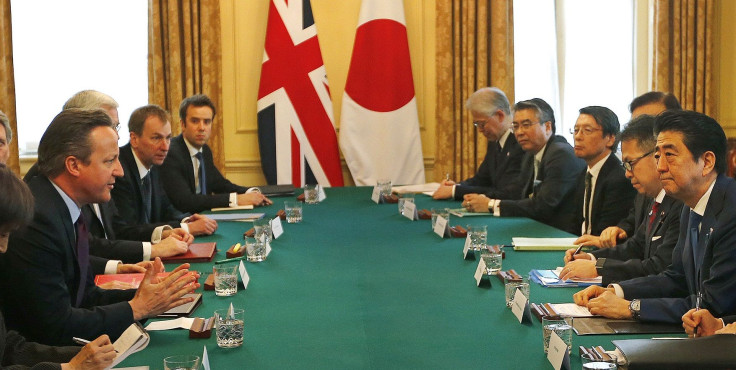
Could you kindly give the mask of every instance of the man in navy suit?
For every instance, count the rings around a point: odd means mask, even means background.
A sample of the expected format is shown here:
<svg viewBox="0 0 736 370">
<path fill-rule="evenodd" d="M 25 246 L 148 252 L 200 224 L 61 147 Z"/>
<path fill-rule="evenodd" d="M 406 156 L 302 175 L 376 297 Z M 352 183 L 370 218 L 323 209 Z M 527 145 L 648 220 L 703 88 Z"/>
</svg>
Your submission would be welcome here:
<svg viewBox="0 0 736 370">
<path fill-rule="evenodd" d="M 614 112 L 605 107 L 597 106 L 589 106 L 579 109 L 580 114 L 573 129 L 575 155 L 585 161 L 587 165 L 587 170 L 580 174 L 575 195 L 577 219 L 581 226 L 578 233 L 599 235 L 606 227 L 613 226 L 626 217 L 632 205 L 636 192 L 625 177 L 624 171 L 619 160 L 613 153 L 618 145 L 617 138 L 620 128 L 618 119 Z"/>
<path fill-rule="evenodd" d="M 654 130 L 657 137 L 655 157 L 662 184 L 667 194 L 682 201 L 687 207 L 682 208 L 678 241 L 672 255 L 672 263 L 663 273 L 624 281 L 605 288 L 596 286 L 587 288 L 573 296 L 577 304 L 587 306 L 592 313 L 612 318 L 633 318 L 638 320 L 680 323 L 683 315 L 691 308 L 704 308 L 718 316 L 736 314 L 736 253 L 736 181 L 724 176 L 726 156 L 726 137 L 720 125 L 713 119 L 700 113 L 688 111 L 667 111 L 656 117 Z"/>
<path fill-rule="evenodd" d="M 488 141 L 486 155 L 475 175 L 457 184 L 449 179 L 444 181 L 433 195 L 433 199 L 449 199 L 462 200 L 465 194 L 477 193 L 485 195 L 490 198 L 503 199 L 518 199 L 520 195 L 518 190 L 520 186 L 519 175 L 523 152 L 511 130 L 511 115 L 509 102 L 503 91 L 494 87 L 485 87 L 473 93 L 467 101 L 465 106 L 470 112 L 474 124 L 478 131 L 486 137 Z"/>
<path fill-rule="evenodd" d="M 160 169 L 163 187 L 175 208 L 185 212 L 199 212 L 213 208 L 243 205 L 252 205 L 256 206 L 272 204 L 270 200 L 262 194 L 258 188 L 247 188 L 234 184 L 225 178 L 215 166 L 212 152 L 207 143 L 211 134 L 213 121 L 216 111 L 214 104 L 206 95 L 200 94 L 185 98 L 181 103 L 179 111 L 182 129 L 182 134 L 172 139 L 170 150 Z"/>
<path fill-rule="evenodd" d="M 520 176 L 522 183 L 521 199 L 493 199 L 477 194 L 467 194 L 462 205 L 472 212 L 491 212 L 495 216 L 528 217 L 572 233 L 579 233 L 580 225 L 575 218 L 575 209 L 574 194 L 578 175 L 584 170 L 585 162 L 575 156 L 573 150 L 564 137 L 555 135 L 555 120 L 552 108 L 542 99 L 536 98 L 519 102 L 515 105 L 512 126 L 517 141 L 525 152 L 522 162 Z"/>
<path fill-rule="evenodd" d="M 566 264 L 560 276 L 562 279 L 577 278 L 593 278 L 601 275 L 604 286 L 611 283 L 662 272 L 671 264 L 672 254 L 679 235 L 679 219 L 683 203 L 667 195 L 662 187 L 653 154 L 656 140 L 653 135 L 654 117 L 645 115 L 631 121 L 620 134 L 625 171 L 626 176 L 638 193 L 634 213 L 638 223 L 628 239 L 623 243 L 610 248 L 602 248 L 589 253 L 581 252 L 573 256 L 575 249 L 571 249 L 566 252 L 565 259 Z"/>
<path fill-rule="evenodd" d="M 115 233 L 119 238 L 137 240 L 155 239 L 167 229 L 180 227 L 192 235 L 211 235 L 217 230 L 217 222 L 204 215 L 183 213 L 172 205 L 160 182 L 159 166 L 163 163 L 169 150 L 171 138 L 170 114 L 157 105 L 148 105 L 137 109 L 131 115 L 129 122 L 130 142 L 120 149 L 120 161 L 125 173 L 111 193 L 118 211 L 114 219 Z M 156 226 L 151 237 L 150 225 Z"/>
<path fill-rule="evenodd" d="M 31 179 L 28 184 L 35 199 L 34 220 L 24 229 L 13 233 L 10 238 L 11 248 L 0 259 L 0 284 L 3 297 L 2 303 L 7 325 L 32 340 L 51 345 L 72 344 L 72 337 L 94 338 L 107 333 L 113 341 L 130 325 L 138 320 L 156 316 L 171 308 L 192 301 L 181 297 L 197 288 L 196 274 L 187 274 L 187 263 L 175 269 L 169 277 L 160 282 L 154 282 L 155 274 L 164 271 L 160 260 L 147 264 L 146 277 L 137 290 L 104 290 L 95 286 L 90 266 L 88 227 L 81 211 L 83 204 L 107 202 L 117 177 L 122 176 L 122 168 L 118 160 L 117 133 L 111 126 L 110 116 L 100 110 L 69 109 L 58 114 L 51 123 L 41 139 L 38 154 L 39 168 L 42 174 Z"/>
</svg>

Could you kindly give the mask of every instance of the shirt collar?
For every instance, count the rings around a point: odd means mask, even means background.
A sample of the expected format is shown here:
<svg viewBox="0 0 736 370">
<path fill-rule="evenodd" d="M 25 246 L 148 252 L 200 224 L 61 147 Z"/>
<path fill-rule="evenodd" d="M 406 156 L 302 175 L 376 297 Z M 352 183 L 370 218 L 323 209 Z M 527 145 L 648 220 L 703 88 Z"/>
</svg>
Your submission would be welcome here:
<svg viewBox="0 0 736 370">
<path fill-rule="evenodd" d="M 597 178 L 600 171 L 602 167 L 610 156 L 611 154 L 610 152 L 609 155 L 600 160 L 595 164 L 591 167 L 588 167 L 588 172 L 591 173 L 592 177 Z"/>
<path fill-rule="evenodd" d="M 503 149 L 504 146 L 511 132 L 511 130 L 509 129 L 507 129 L 504 134 L 502 134 L 498 141 L 499 146 Z"/>
<path fill-rule="evenodd" d="M 655 198 L 655 202 L 660 203 L 662 203 L 663 200 L 666 195 L 666 193 L 664 189 L 661 189 L 659 193 Z"/>
<path fill-rule="evenodd" d="M 72 224 L 76 222 L 79 217 L 81 213 L 81 209 L 79 205 L 73 200 L 56 184 L 50 180 L 51 183 L 59 194 L 63 200 L 69 211 L 70 216 Z"/>
<path fill-rule="evenodd" d="M 194 156 L 197 154 L 202 152 L 202 149 L 197 149 L 189 143 L 187 139 L 186 138 L 182 136 L 184 142 L 188 149 L 190 156 Z"/>
<path fill-rule="evenodd" d="M 545 143 L 545 145 L 534 155 L 535 161 L 536 159 L 539 163 L 542 160 L 544 153 L 545 152 L 547 143 Z"/>
<path fill-rule="evenodd" d="M 141 180 L 147 175 L 150 170 L 144 166 L 137 156 L 134 149 L 132 152 L 138 169 L 139 175 Z"/>
<path fill-rule="evenodd" d="M 711 194 L 715 184 L 715 180 L 714 179 L 709 188 L 705 193 L 700 199 L 696 205 L 692 210 L 701 216 L 703 216 L 705 211 Z"/>
</svg>

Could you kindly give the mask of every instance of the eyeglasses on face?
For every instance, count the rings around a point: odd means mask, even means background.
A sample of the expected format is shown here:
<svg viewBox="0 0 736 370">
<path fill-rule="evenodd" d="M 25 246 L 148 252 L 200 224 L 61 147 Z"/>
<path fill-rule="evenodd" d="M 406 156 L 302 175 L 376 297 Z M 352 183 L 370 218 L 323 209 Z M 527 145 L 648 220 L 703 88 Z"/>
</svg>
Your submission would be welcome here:
<svg viewBox="0 0 736 370">
<path fill-rule="evenodd" d="M 653 148 L 652 150 L 646 153 L 641 156 L 631 160 L 627 161 L 622 161 L 622 165 L 625 170 L 628 171 L 633 171 L 633 168 L 636 163 L 640 160 L 652 154 L 655 150 Z"/>
<path fill-rule="evenodd" d="M 576 135 L 580 132 L 585 136 L 589 136 L 593 134 L 593 133 L 597 131 L 602 130 L 601 128 L 596 128 L 588 126 L 578 127 L 580 126 L 575 126 L 569 130 L 569 133 Z"/>
<path fill-rule="evenodd" d="M 520 130 L 520 129 L 527 130 L 533 126 L 539 124 L 541 124 L 541 122 L 535 122 L 525 121 L 521 123 L 513 122 L 511 126 L 512 131 L 516 132 Z"/>
</svg>

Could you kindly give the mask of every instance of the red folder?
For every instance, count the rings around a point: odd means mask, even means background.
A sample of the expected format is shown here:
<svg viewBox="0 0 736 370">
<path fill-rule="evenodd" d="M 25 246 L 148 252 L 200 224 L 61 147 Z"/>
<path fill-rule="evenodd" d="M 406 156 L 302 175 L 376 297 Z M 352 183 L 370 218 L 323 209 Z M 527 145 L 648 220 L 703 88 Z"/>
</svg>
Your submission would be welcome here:
<svg viewBox="0 0 736 370">
<path fill-rule="evenodd" d="M 194 243 L 190 245 L 187 252 L 179 255 L 162 258 L 160 259 L 164 262 L 175 262 L 179 263 L 192 262 L 207 262 L 212 260 L 216 251 L 216 242 L 212 242 L 208 243 Z"/>
<path fill-rule="evenodd" d="M 120 282 L 132 284 L 134 288 L 138 288 L 145 274 L 143 273 L 133 273 L 129 274 L 118 274 L 96 275 L 94 281 L 95 285 L 98 286 L 110 282 L 118 281 Z M 167 277 L 171 272 L 165 272 L 157 275 L 162 279 Z"/>
</svg>

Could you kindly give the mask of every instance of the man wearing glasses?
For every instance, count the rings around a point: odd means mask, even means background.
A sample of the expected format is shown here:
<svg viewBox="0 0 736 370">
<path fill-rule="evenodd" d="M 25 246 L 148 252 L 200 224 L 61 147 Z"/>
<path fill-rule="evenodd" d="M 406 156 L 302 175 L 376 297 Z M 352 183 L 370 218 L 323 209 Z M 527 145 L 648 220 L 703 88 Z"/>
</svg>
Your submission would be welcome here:
<svg viewBox="0 0 736 370">
<path fill-rule="evenodd" d="M 462 200 L 465 194 L 485 194 L 488 198 L 505 199 L 518 199 L 520 185 L 519 176 L 523 152 L 511 130 L 510 104 L 503 91 L 495 87 L 484 87 L 473 93 L 467 101 L 465 107 L 471 114 L 475 128 L 488 139 L 486 155 L 475 175 L 457 184 L 448 177 L 433 195 L 433 199 L 449 199 Z"/>
<path fill-rule="evenodd" d="M 617 137 L 620 127 L 618 119 L 615 113 L 609 109 L 601 106 L 590 106 L 579 109 L 580 114 L 574 127 L 569 131 L 573 134 L 575 155 L 585 161 L 587 165 L 587 171 L 581 173 L 578 180 L 575 198 L 577 215 L 576 216 L 580 226 L 577 232 L 581 235 L 586 234 L 599 235 L 605 228 L 616 224 L 627 216 L 629 210 L 632 206 L 636 192 L 625 178 L 624 171 L 619 160 L 613 153 L 618 145 Z"/>
<path fill-rule="evenodd" d="M 654 117 L 645 115 L 632 120 L 620 134 L 624 173 L 638 193 L 635 202 L 634 214 L 636 219 L 636 226 L 632 235 L 623 243 L 611 248 L 604 248 L 588 253 L 581 252 L 573 255 L 575 249 L 567 250 L 564 259 L 566 264 L 561 274 L 561 278 L 593 278 L 601 275 L 604 285 L 636 277 L 659 273 L 665 270 L 672 260 L 672 253 L 679 235 L 679 218 L 683 203 L 665 194 L 660 181 L 656 162 L 653 155 L 656 140 L 653 135 Z"/>
<path fill-rule="evenodd" d="M 516 139 L 525 152 L 521 166 L 520 178 L 522 186 L 521 199 L 493 199 L 477 194 L 467 194 L 464 198 L 463 206 L 472 212 L 490 212 L 495 216 L 528 217 L 569 232 L 576 233 L 580 231 L 580 225 L 575 218 L 575 208 L 574 195 L 577 177 L 584 170 L 585 162 L 575 156 L 573 149 L 564 137 L 555 135 L 555 120 L 552 108 L 542 99 L 536 98 L 518 102 L 514 107 L 514 117 L 511 125 Z"/>
</svg>

